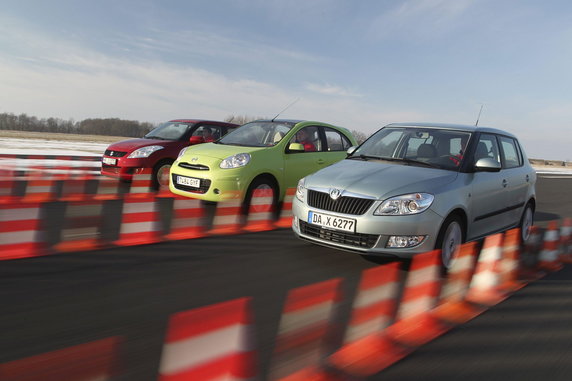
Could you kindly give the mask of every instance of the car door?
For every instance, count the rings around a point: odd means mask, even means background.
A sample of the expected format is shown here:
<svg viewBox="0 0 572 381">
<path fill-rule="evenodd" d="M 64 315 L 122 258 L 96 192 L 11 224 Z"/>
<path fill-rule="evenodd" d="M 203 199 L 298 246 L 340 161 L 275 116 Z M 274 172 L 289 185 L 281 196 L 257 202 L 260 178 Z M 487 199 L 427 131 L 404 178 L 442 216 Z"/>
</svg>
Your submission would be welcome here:
<svg viewBox="0 0 572 381">
<path fill-rule="evenodd" d="M 516 140 L 510 137 L 499 135 L 498 138 L 500 145 L 502 162 L 504 177 L 506 180 L 507 203 L 508 213 L 508 223 L 514 225 L 519 222 L 526 202 L 531 179 L 528 169 L 524 165 L 523 158 L 520 149 Z"/>
<path fill-rule="evenodd" d="M 500 230 L 507 226 L 509 222 L 509 218 L 506 209 L 507 202 L 506 181 L 504 170 L 496 172 L 475 172 L 469 175 L 469 181 L 471 181 L 469 201 L 470 205 L 469 209 L 471 214 L 467 233 L 469 239 L 485 235 L 492 232 Z M 497 139 L 494 134 L 480 134 L 473 157 L 473 164 L 482 158 L 491 158 L 500 163 L 500 153 Z"/>
<path fill-rule="evenodd" d="M 287 188 L 296 186 L 299 179 L 317 171 L 333 163 L 335 158 L 344 152 L 328 152 L 327 148 L 322 136 L 321 126 L 307 126 L 300 129 L 291 137 L 286 146 L 284 162 L 284 183 Z M 299 143 L 304 145 L 307 150 L 300 152 L 292 152 L 288 150 L 289 143 Z M 299 135 L 304 135 L 307 140 L 301 141 Z"/>
</svg>

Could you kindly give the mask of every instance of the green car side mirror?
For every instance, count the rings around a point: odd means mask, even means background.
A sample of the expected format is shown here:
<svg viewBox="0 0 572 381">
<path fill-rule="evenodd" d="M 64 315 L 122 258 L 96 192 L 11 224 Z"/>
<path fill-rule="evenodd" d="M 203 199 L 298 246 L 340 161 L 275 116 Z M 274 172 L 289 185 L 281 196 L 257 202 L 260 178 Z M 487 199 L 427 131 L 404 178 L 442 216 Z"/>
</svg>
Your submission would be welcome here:
<svg viewBox="0 0 572 381">
<path fill-rule="evenodd" d="M 297 143 L 290 143 L 290 145 L 288 147 L 289 152 L 303 152 L 305 151 L 304 146 L 303 144 Z"/>
</svg>

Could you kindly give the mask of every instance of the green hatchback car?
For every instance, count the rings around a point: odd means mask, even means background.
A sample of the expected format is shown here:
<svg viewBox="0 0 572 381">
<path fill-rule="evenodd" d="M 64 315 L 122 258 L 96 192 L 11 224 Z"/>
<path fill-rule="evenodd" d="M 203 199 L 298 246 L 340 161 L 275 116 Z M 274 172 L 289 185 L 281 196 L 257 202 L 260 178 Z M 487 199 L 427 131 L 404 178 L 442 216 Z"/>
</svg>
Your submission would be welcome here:
<svg viewBox="0 0 572 381">
<path fill-rule="evenodd" d="M 283 200 L 287 188 L 296 186 L 299 179 L 341 160 L 347 156 L 346 151 L 352 146 L 357 145 L 355 139 L 347 129 L 320 122 L 292 120 L 258 120 L 246 124 L 226 135 L 217 141 L 188 147 L 182 150 L 170 170 L 170 191 L 176 194 L 213 202 L 241 198 L 244 214 L 248 209 L 254 190 L 265 190 L 266 194 L 271 191 L 274 207 Z"/>
</svg>

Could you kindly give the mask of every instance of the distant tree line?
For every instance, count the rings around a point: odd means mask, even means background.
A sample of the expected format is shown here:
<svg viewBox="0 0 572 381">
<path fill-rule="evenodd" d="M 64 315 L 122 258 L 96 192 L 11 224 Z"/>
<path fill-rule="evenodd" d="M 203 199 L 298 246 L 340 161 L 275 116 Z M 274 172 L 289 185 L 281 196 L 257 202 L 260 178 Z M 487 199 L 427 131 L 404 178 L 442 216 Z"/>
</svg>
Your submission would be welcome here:
<svg viewBox="0 0 572 381">
<path fill-rule="evenodd" d="M 0 130 L 9 130 L 54 133 L 66 133 L 90 135 L 122 136 L 127 137 L 141 137 L 155 127 L 152 123 L 142 122 L 128 120 L 124 120 L 117 118 L 92 118 L 79 121 L 69 120 L 65 120 L 58 118 L 39 118 L 25 114 L 16 115 L 12 113 L 0 113 Z M 229 115 L 223 120 L 241 125 L 251 121 L 264 118 L 247 115 Z M 357 130 L 351 130 L 358 143 L 363 142 L 369 135 Z"/>
<path fill-rule="evenodd" d="M 151 123 L 126 120 L 122 120 L 118 118 L 107 118 L 103 119 L 99 118 L 87 119 L 81 121 L 65 120 L 58 118 L 39 118 L 25 114 L 16 115 L 11 113 L 0 113 L 0 130 L 9 130 L 56 133 L 67 133 L 93 135 L 122 136 L 129 137 L 141 137 L 154 127 Z"/>
</svg>

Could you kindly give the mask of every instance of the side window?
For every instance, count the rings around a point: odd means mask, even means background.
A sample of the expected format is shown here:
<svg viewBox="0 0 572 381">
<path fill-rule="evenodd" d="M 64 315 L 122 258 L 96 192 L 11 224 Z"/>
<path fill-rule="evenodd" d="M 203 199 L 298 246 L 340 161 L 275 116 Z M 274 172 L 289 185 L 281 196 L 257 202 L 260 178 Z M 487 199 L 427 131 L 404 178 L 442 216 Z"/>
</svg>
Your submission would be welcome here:
<svg viewBox="0 0 572 381">
<path fill-rule="evenodd" d="M 350 141 L 344 135 L 337 131 L 331 128 L 326 127 L 324 130 L 326 138 L 327 146 L 327 151 L 346 151 L 351 145 Z"/>
<path fill-rule="evenodd" d="M 521 155 L 520 157 L 518 149 L 516 142 L 511 138 L 503 136 L 499 136 L 500 143 L 501 145 L 504 162 L 504 168 L 514 168 L 522 165 Z"/>
<path fill-rule="evenodd" d="M 205 142 L 210 142 L 214 141 L 218 139 L 222 136 L 222 127 L 213 125 L 201 125 L 193 132 L 192 136 L 201 136 Z"/>
<path fill-rule="evenodd" d="M 500 163 L 500 160 L 498 144 L 495 135 L 489 134 L 481 134 L 476 148 L 475 155 L 475 162 L 483 158 L 492 158 Z"/>
<path fill-rule="evenodd" d="M 310 126 L 309 127 L 305 127 L 297 131 L 293 138 L 292 137 L 289 143 L 301 143 L 304 147 L 304 152 L 311 152 L 322 151 L 323 149 L 321 140 L 320 140 L 318 127 Z"/>
</svg>

